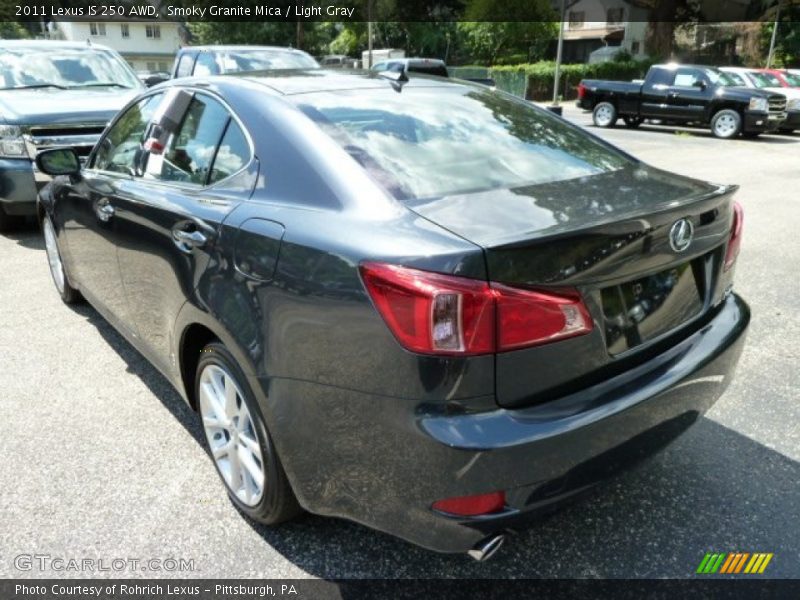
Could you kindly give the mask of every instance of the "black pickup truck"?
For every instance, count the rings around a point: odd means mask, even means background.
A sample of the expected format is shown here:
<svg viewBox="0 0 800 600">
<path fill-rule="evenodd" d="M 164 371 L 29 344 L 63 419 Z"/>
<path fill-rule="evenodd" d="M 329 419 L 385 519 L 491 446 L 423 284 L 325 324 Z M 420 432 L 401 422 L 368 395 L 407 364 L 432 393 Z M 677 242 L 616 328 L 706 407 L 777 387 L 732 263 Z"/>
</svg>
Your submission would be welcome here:
<svg viewBox="0 0 800 600">
<path fill-rule="evenodd" d="M 635 128 L 646 120 L 657 120 L 664 123 L 708 125 L 715 136 L 721 138 L 734 138 L 741 133 L 748 137 L 754 137 L 761 133 L 778 129 L 786 118 L 786 97 L 780 94 L 734 86 L 725 73 L 708 66 L 667 64 L 651 66 L 643 82 L 625 82 L 594 80 L 582 80 L 578 87 L 578 107 L 592 111 L 594 124 L 600 127 L 613 127 L 620 117 L 628 127 Z"/>
</svg>

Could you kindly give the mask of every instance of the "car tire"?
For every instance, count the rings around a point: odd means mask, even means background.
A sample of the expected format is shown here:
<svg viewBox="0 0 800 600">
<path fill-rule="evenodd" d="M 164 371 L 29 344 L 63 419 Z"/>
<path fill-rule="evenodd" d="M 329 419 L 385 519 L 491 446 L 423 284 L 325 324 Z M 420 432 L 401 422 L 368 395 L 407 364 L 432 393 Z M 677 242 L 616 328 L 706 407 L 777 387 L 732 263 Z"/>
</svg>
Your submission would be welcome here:
<svg viewBox="0 0 800 600">
<path fill-rule="evenodd" d="M 780 130 L 779 128 L 779 133 L 787 135 L 791 135 L 793 134 L 795 130 L 794 129 L 786 128 L 781 128 Z"/>
<path fill-rule="evenodd" d="M 723 109 L 715 113 L 711 121 L 711 131 L 714 136 L 721 139 L 731 139 L 738 136 L 742 129 L 742 119 L 740 114 L 736 111 L 732 109 Z"/>
<path fill-rule="evenodd" d="M 45 244 L 46 254 L 52 278 L 57 291 L 62 300 L 66 304 L 75 304 L 81 300 L 81 295 L 79 291 L 71 285 L 63 263 L 58 245 L 54 227 L 51 218 L 46 215 L 42 221 L 42 228 Z"/>
<path fill-rule="evenodd" d="M 2 206 L 0 206 L 0 232 L 4 232 L 10 230 L 13 222 L 14 222 L 14 218 L 6 213 Z"/>
<path fill-rule="evenodd" d="M 640 117 L 636 117 L 625 116 L 623 119 L 625 126 L 632 129 L 638 128 L 643 122 L 643 119 Z"/>
<path fill-rule="evenodd" d="M 592 115 L 594 126 L 606 128 L 614 127 L 618 118 L 617 108 L 610 102 L 600 102 L 594 107 Z"/>
<path fill-rule="evenodd" d="M 255 521 L 270 525 L 289 520 L 302 512 L 280 461 L 258 405 L 245 377 L 234 358 L 223 344 L 216 342 L 209 344 L 202 350 L 195 377 L 195 394 L 209 453 L 233 503 L 243 513 Z"/>
</svg>

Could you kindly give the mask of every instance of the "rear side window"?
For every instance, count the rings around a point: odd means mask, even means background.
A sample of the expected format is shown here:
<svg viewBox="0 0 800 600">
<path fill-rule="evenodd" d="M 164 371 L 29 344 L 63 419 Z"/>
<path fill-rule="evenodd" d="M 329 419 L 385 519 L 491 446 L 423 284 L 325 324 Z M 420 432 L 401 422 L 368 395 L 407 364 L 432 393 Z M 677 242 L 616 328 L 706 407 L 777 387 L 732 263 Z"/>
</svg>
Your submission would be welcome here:
<svg viewBox="0 0 800 600">
<path fill-rule="evenodd" d="M 399 94 L 388 85 L 386 90 L 310 94 L 291 98 L 304 112 L 337 142 L 379 183 L 399 199 L 428 198 L 452 194 L 483 191 L 498 188 L 511 188 L 576 178 L 620 169 L 633 162 L 624 155 L 556 117 L 527 103 L 493 92 L 459 86 L 428 88 L 407 87 Z"/>
<path fill-rule="evenodd" d="M 176 77 L 186 77 L 191 75 L 194 61 L 194 56 L 189 53 L 182 55 L 179 61 L 176 73 Z"/>
<path fill-rule="evenodd" d="M 250 148 L 244 133 L 236 122 L 231 118 L 215 156 L 208 183 L 212 184 L 226 178 L 240 170 L 250 161 Z"/>
<path fill-rule="evenodd" d="M 665 86 L 667 85 L 671 85 L 674 77 L 674 71 L 668 70 L 663 68 L 653 67 L 650 71 L 648 75 L 647 83 L 652 86 L 661 85 Z"/>
<path fill-rule="evenodd" d="M 228 123 L 229 113 L 219 102 L 207 96 L 198 94 L 191 101 L 178 131 L 170 136 L 166 149 L 162 155 L 153 155 L 149 157 L 144 177 L 148 179 L 157 179 L 163 181 L 205 185 L 207 181 L 216 151 Z"/>
</svg>

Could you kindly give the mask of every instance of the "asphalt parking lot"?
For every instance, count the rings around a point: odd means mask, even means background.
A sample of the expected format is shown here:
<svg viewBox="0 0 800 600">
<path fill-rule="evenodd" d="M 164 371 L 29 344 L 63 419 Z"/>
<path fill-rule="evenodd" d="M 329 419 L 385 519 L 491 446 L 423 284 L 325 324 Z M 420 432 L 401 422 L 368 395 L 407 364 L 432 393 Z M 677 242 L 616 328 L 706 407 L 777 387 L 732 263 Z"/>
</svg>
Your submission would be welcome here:
<svg viewBox="0 0 800 600">
<path fill-rule="evenodd" d="M 392 577 L 691 577 L 706 551 L 774 552 L 767 574 L 776 577 L 800 577 L 800 287 L 800 246 L 797 229 L 800 219 L 800 134 L 731 141 L 715 140 L 708 131 L 656 128 L 597 130 L 588 116 L 569 106 L 564 115 L 654 166 L 705 179 L 741 185 L 738 197 L 745 210 L 744 242 L 737 269 L 737 291 L 752 304 L 753 321 L 736 380 L 707 417 L 660 455 L 514 537 L 493 560 L 481 565 L 464 556 L 441 556 L 342 520 L 309 516 L 274 529 L 250 523 L 233 508 L 201 444 L 203 433 L 196 418 L 165 380 L 90 307 L 69 308 L 61 304 L 51 282 L 40 234 L 31 227 L 0 236 L 0 451 L 0 577 L 94 576 L 98 573 L 15 568 L 15 556 L 29 554 L 110 561 L 117 558 L 194 560 L 191 572 L 122 571 L 123 576 L 388 578 Z"/>
</svg>

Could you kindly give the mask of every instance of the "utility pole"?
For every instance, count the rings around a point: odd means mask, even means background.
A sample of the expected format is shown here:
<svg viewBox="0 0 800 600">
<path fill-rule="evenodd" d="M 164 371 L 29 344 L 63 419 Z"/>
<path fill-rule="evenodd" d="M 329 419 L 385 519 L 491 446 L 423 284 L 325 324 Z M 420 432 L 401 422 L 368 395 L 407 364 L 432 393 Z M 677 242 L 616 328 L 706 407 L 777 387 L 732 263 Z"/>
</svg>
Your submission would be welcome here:
<svg viewBox="0 0 800 600">
<path fill-rule="evenodd" d="M 372 0 L 367 0 L 368 24 L 368 64 L 366 68 L 369 69 L 372 67 L 373 59 L 373 34 L 372 11 Z"/>
<path fill-rule="evenodd" d="M 558 105 L 559 88 L 560 72 L 560 68 L 562 57 L 565 13 L 565 0 L 561 0 L 560 7 L 560 14 L 559 33 L 557 47 L 557 54 L 556 58 L 554 82 L 553 103 L 554 107 Z"/>
<path fill-rule="evenodd" d="M 780 0 L 778 0 L 775 19 L 771 39 L 768 57 L 767 62 L 767 68 L 771 68 L 774 55 L 776 40 L 777 33 L 779 24 L 780 10 Z"/>
</svg>

